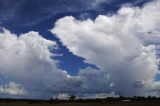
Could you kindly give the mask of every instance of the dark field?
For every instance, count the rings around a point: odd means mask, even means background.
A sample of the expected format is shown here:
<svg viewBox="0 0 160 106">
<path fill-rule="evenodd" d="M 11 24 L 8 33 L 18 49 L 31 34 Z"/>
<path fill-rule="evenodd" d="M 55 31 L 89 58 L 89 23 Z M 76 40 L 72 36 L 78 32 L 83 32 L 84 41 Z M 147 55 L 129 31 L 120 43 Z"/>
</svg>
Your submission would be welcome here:
<svg viewBox="0 0 160 106">
<path fill-rule="evenodd" d="M 160 102 L 150 101 L 152 102 L 145 101 L 141 102 L 143 101 L 139 102 L 114 102 L 98 103 L 60 103 L 56 104 L 50 103 L 36 103 L 20 102 L 8 102 L 10 103 L 6 102 L 2 102 L 1 101 L 0 106 L 160 106 Z"/>
</svg>

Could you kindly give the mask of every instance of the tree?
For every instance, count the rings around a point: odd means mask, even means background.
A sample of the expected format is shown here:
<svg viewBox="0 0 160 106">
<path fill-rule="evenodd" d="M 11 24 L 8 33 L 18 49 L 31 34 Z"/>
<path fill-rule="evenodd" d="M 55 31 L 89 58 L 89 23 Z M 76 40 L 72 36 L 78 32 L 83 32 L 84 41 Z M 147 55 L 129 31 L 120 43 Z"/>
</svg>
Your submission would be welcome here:
<svg viewBox="0 0 160 106">
<path fill-rule="evenodd" d="M 77 96 L 71 95 L 69 98 L 69 100 L 74 101 L 76 97 Z"/>
</svg>

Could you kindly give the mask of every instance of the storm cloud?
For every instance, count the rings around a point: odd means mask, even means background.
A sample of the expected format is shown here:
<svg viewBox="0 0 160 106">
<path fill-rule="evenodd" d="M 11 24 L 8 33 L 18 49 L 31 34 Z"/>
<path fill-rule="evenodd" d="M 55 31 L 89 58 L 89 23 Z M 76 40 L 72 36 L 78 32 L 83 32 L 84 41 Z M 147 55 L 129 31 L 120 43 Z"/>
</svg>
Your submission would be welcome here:
<svg viewBox="0 0 160 106">
<path fill-rule="evenodd" d="M 159 60 L 156 55 L 156 46 L 153 39 L 156 37 L 159 39 L 160 28 L 159 30 L 160 21 L 159 17 L 160 15 L 159 11 L 160 7 L 160 3 L 158 0 L 150 3 L 145 4 L 142 8 L 137 7 L 123 6 L 119 9 L 117 13 L 110 16 L 104 15 L 100 15 L 94 20 L 89 19 L 82 21 L 75 18 L 71 16 L 67 16 L 58 20 L 55 24 L 55 27 L 50 31 L 58 37 L 63 44 L 65 46 L 74 54 L 80 57 L 85 58 L 85 62 L 96 65 L 100 69 L 97 74 L 101 73 L 105 76 L 101 76 L 102 80 L 96 83 L 106 82 L 105 77 L 110 76 L 109 78 L 114 85 L 113 91 L 122 93 L 122 95 L 130 96 L 137 95 L 152 95 L 152 92 L 146 92 L 149 87 L 143 87 L 143 89 L 135 86 L 137 82 L 147 82 L 149 81 L 153 83 L 158 72 L 158 64 Z M 92 77 L 93 71 L 89 71 Z M 83 71 L 84 73 L 88 73 L 88 71 Z M 153 40 L 151 44 L 150 38 Z M 94 78 L 97 79 L 97 77 Z"/>
</svg>

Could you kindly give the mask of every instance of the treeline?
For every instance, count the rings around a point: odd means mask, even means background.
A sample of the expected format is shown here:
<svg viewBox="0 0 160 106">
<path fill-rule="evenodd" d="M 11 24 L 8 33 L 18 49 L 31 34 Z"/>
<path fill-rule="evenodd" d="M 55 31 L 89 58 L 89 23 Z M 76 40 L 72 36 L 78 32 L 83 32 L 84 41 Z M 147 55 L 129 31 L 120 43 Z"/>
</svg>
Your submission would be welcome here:
<svg viewBox="0 0 160 106">
<path fill-rule="evenodd" d="M 98 102 L 98 103 L 113 102 L 127 102 L 142 101 L 146 101 L 144 102 L 148 101 L 150 102 L 151 101 L 155 101 L 153 102 L 157 101 L 160 102 L 160 97 L 149 96 L 147 97 L 138 96 L 130 97 L 122 97 L 124 96 L 116 97 L 107 97 L 102 99 L 98 98 L 94 99 L 82 99 L 80 98 L 76 99 L 76 96 L 70 96 L 69 99 L 65 100 L 63 100 L 56 98 L 55 99 L 51 98 L 50 100 L 43 100 L 27 99 L 0 99 L 0 102 L 26 102 L 31 104 L 34 103 L 72 103 L 70 102 L 77 103 L 94 103 Z"/>
</svg>

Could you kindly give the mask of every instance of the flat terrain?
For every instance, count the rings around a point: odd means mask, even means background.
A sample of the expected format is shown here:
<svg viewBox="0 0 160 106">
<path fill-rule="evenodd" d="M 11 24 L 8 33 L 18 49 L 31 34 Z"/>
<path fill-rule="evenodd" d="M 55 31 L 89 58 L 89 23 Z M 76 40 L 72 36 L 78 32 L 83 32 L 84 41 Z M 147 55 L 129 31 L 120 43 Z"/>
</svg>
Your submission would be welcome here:
<svg viewBox="0 0 160 106">
<path fill-rule="evenodd" d="M 116 102 L 100 103 L 64 103 L 60 104 L 62 103 L 57 104 L 47 103 L 35 103 L 19 102 L 8 102 L 10 103 L 2 102 L 1 101 L 0 106 L 160 106 L 160 102 L 151 102 L 145 101 L 147 102 Z"/>
</svg>

